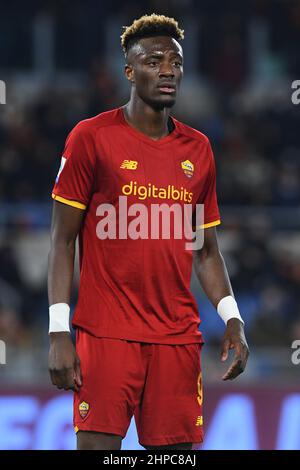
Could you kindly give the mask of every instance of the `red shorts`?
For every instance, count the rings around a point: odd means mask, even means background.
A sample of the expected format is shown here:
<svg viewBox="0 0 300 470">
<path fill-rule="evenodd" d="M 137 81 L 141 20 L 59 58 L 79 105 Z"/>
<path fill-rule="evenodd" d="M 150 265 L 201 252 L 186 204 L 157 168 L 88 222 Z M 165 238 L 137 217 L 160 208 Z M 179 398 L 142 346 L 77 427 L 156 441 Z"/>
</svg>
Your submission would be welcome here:
<svg viewBox="0 0 300 470">
<path fill-rule="evenodd" d="M 78 328 L 76 347 L 81 363 L 83 382 L 80 392 L 74 394 L 74 422 L 75 430 L 102 432 L 125 436 L 133 414 L 135 418 L 139 441 L 142 446 L 154 445 L 159 446 L 187 442 L 198 443 L 203 441 L 202 412 L 202 382 L 200 366 L 201 344 L 169 345 L 136 342 L 118 339 L 97 338 Z"/>
</svg>

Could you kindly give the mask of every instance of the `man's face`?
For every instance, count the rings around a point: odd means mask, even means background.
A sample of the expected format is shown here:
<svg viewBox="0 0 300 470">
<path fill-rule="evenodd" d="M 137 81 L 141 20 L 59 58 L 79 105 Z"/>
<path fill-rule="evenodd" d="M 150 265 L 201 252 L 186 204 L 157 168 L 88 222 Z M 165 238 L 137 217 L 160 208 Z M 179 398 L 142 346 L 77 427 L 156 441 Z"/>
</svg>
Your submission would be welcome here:
<svg viewBox="0 0 300 470">
<path fill-rule="evenodd" d="M 136 89 L 137 95 L 145 102 L 156 109 L 162 109 L 166 107 L 172 107 L 175 103 L 177 93 L 183 73 L 183 55 L 181 45 L 174 39 L 167 36 L 158 36 L 140 39 L 129 51 L 125 71 L 127 78 L 132 82 Z"/>
</svg>

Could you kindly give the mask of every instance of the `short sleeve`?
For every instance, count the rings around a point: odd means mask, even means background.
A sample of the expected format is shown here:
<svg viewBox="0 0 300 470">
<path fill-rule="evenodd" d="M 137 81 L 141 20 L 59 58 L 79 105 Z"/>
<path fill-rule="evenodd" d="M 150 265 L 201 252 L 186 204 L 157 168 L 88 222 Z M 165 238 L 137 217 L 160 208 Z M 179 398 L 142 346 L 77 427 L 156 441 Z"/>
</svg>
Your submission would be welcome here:
<svg viewBox="0 0 300 470">
<path fill-rule="evenodd" d="M 55 182 L 52 194 L 53 199 L 57 200 L 66 204 L 82 209 L 86 209 L 92 193 L 94 180 L 95 168 L 95 156 L 93 136 L 90 130 L 85 122 L 81 122 L 71 131 L 67 138 L 59 170 Z"/>
<path fill-rule="evenodd" d="M 204 223 L 200 228 L 207 228 L 215 226 L 221 224 L 219 208 L 217 200 L 216 185 L 216 170 L 214 157 L 212 149 L 209 140 L 207 146 L 207 152 L 206 156 L 209 160 L 209 168 L 206 180 L 204 189 L 201 193 L 201 197 L 197 202 L 204 205 Z"/>
</svg>

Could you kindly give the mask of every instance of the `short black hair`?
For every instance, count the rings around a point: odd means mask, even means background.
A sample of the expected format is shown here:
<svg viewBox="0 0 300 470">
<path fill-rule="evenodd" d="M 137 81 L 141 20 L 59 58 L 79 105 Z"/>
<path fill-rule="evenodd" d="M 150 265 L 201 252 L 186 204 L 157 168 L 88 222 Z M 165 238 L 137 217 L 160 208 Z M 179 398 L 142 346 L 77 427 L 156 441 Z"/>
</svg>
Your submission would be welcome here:
<svg viewBox="0 0 300 470">
<path fill-rule="evenodd" d="M 153 13 L 150 15 L 144 15 L 138 19 L 134 20 L 130 26 L 123 26 L 123 32 L 121 36 L 121 45 L 126 56 L 129 50 L 135 42 L 142 38 L 157 36 L 170 36 L 179 41 L 184 39 L 184 30 L 180 29 L 177 21 L 173 18 Z"/>
</svg>

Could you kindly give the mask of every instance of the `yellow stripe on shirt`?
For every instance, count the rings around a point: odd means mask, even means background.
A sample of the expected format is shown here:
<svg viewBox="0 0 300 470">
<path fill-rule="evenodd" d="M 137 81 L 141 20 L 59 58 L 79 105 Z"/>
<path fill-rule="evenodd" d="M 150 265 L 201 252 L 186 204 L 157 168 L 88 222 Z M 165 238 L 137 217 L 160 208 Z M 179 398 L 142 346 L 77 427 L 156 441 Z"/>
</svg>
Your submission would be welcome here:
<svg viewBox="0 0 300 470">
<path fill-rule="evenodd" d="M 201 229 L 209 228 L 221 224 L 221 220 L 216 220 L 216 221 L 201 225 L 201 226 L 196 227 L 196 230 Z"/>
<path fill-rule="evenodd" d="M 86 209 L 86 205 L 83 204 L 79 202 L 71 200 L 66 199 L 53 193 L 52 194 L 52 198 L 58 201 L 71 206 L 84 210 Z"/>
</svg>

